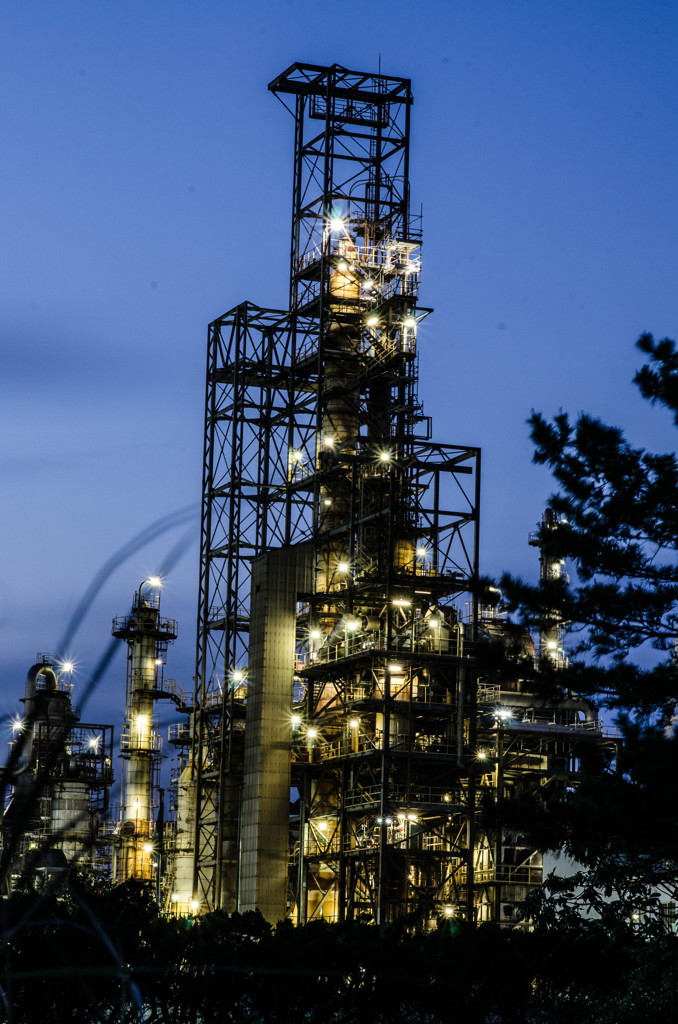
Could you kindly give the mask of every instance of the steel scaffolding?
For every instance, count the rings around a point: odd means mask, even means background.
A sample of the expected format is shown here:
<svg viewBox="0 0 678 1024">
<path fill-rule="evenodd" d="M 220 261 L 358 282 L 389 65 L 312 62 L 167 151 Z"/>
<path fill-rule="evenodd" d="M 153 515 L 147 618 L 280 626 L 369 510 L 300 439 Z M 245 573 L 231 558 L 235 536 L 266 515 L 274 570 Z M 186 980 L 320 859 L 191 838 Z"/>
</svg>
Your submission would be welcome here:
<svg viewBox="0 0 678 1024">
<path fill-rule="evenodd" d="M 418 329 L 430 310 L 419 305 L 421 225 L 409 212 L 409 123 L 412 98 L 409 79 L 296 63 L 268 86 L 295 118 L 289 311 L 264 309 L 245 302 L 209 325 L 196 687 L 189 786 L 195 790 L 193 902 L 196 908 L 243 909 L 243 856 L 259 857 L 261 836 L 279 836 L 280 794 L 268 797 L 271 817 L 262 825 L 252 796 L 254 764 L 245 713 L 251 645 L 256 645 L 256 729 L 282 743 L 265 692 L 284 693 L 283 642 L 275 649 L 275 686 L 264 679 L 271 633 L 285 629 L 280 605 L 286 564 L 308 582 L 294 603 L 295 654 L 283 731 L 292 762 L 293 808 L 286 907 L 296 921 L 367 919 L 382 924 L 399 917 L 426 928 L 442 917 L 497 918 L 541 879 L 541 860 L 518 836 L 478 826 L 480 803 L 533 781 L 568 777 L 576 768 L 572 744 L 584 712 L 573 701 L 549 729 L 548 711 L 515 681 L 500 687 L 476 676 L 475 644 L 503 627 L 483 619 L 477 599 L 480 497 L 480 449 L 436 442 L 418 397 Z M 312 565 L 308 574 L 284 552 L 310 543 Z M 278 549 L 283 555 L 257 574 L 251 597 L 252 565 Z M 257 870 L 247 863 L 247 899 L 256 907 Z M 257 583 L 272 589 L 270 628 L 267 640 L 267 598 Z"/>
</svg>

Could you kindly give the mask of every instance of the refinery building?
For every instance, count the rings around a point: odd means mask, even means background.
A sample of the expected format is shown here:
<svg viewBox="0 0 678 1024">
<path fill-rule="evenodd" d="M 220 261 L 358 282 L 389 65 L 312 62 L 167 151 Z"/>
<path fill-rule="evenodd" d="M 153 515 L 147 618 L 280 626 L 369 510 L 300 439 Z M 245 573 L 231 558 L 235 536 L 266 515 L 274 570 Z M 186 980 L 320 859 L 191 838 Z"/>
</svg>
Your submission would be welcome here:
<svg viewBox="0 0 678 1024">
<path fill-rule="evenodd" d="M 409 170 L 411 86 L 405 78 L 299 63 L 288 68 L 268 86 L 289 113 L 293 144 L 289 307 L 278 310 L 243 301 L 208 326 L 195 689 L 165 678 L 166 654 L 178 625 L 160 614 L 160 580 L 142 581 L 129 613 L 113 622 L 113 635 L 127 645 L 127 695 L 122 729 L 81 723 L 72 701 L 69 673 L 45 657 L 29 670 L 21 717 L 5 774 L 4 886 L 12 885 L 27 866 L 52 871 L 69 863 L 152 884 L 165 914 L 260 910 L 266 919 L 389 922 L 403 917 L 415 928 L 432 928 L 443 916 L 513 925 L 517 906 L 542 880 L 542 854 L 522 835 L 496 823 L 485 809 L 505 797 L 576 783 L 578 742 L 584 732 L 604 741 L 592 707 L 564 692 L 554 702 L 531 692 L 519 672 L 495 678 L 478 667 L 479 643 L 509 644 L 526 662 L 564 663 L 562 626 L 551 620 L 534 639 L 478 597 L 481 450 L 439 438 L 418 397 L 418 327 L 433 311 L 420 304 L 422 222 L 411 213 Z M 161 737 L 155 724 L 159 701 L 177 710 L 168 738 L 177 755 L 167 794 L 160 787 Z M 535 543 L 543 581 L 564 572 L 548 541 L 559 520 L 547 509 Z M 108 800 L 115 765 L 120 806 Z M 423 355 L 421 373 L 435 371 Z"/>
</svg>

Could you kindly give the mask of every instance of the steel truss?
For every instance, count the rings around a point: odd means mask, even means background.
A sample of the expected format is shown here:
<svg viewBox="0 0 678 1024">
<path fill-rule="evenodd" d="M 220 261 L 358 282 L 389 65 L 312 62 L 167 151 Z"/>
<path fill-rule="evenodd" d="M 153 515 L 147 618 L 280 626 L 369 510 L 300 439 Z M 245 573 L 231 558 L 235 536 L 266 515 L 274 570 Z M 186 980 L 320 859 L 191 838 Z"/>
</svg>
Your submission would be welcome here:
<svg viewBox="0 0 678 1024">
<path fill-rule="evenodd" d="M 295 63 L 268 87 L 294 115 L 295 133 L 289 311 L 264 309 L 245 302 L 209 325 L 196 687 L 192 758 L 197 797 L 195 828 L 195 897 L 204 908 L 238 909 L 238 787 L 242 772 L 252 558 L 269 550 L 311 539 L 315 557 L 312 591 L 297 596 L 297 698 L 289 744 L 300 809 L 294 821 L 288 904 L 294 918 L 365 919 L 383 923 L 400 916 L 428 927 L 440 916 L 490 917 L 506 894 L 505 865 L 524 855 L 504 837 L 474 834 L 480 798 L 501 788 L 498 764 L 508 765 L 508 751 L 499 746 L 496 721 L 478 717 L 474 652 L 481 618 L 473 585 L 478 576 L 480 450 L 435 442 L 418 398 L 417 329 L 429 310 L 418 305 L 421 233 L 409 210 L 409 122 L 412 97 L 408 79 Z M 477 761 L 480 743 L 494 751 L 485 770 Z M 567 724 L 571 745 L 579 712 L 571 710 Z M 546 773 L 555 742 L 538 769 Z M 537 763 L 526 756 L 525 779 Z"/>
</svg>

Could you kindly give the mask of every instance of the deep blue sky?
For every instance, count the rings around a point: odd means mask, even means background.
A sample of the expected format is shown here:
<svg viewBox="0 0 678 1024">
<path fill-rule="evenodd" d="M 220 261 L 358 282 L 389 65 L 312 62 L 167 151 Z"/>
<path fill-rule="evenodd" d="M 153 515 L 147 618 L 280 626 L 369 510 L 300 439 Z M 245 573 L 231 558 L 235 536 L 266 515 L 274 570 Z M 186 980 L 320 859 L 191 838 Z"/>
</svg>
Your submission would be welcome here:
<svg viewBox="0 0 678 1024">
<path fill-rule="evenodd" d="M 672 444 L 669 416 L 646 407 L 629 381 L 641 360 L 632 345 L 641 332 L 678 336 L 678 144 L 676 66 L 678 7 L 673 0 L 426 0 L 419 1 L 227 0 L 6 0 L 0 15 L 2 302 L 2 558 L 0 562 L 0 713 L 18 711 L 25 675 L 37 651 L 55 651 L 62 628 L 93 575 L 113 551 L 158 517 L 200 499 L 206 323 L 246 298 L 267 307 L 286 303 L 293 121 L 265 86 L 296 60 L 376 71 L 413 78 L 412 206 L 425 209 L 421 302 L 437 310 L 420 329 L 420 392 L 438 440 L 482 446 L 484 460 L 482 570 L 537 574 L 536 555 L 526 542 L 550 491 L 549 473 L 533 465 L 525 421 L 530 411 L 587 410 L 626 428 L 633 440 L 660 449 Z M 110 619 L 127 611 L 132 592 L 182 534 L 179 529 L 118 568 L 98 597 L 71 649 L 81 685 L 110 636 Z M 198 555 L 196 543 L 165 584 L 162 612 L 179 620 L 180 638 L 170 653 L 167 673 L 192 686 Z M 119 656 L 85 717 L 121 723 L 125 665 Z"/>
</svg>

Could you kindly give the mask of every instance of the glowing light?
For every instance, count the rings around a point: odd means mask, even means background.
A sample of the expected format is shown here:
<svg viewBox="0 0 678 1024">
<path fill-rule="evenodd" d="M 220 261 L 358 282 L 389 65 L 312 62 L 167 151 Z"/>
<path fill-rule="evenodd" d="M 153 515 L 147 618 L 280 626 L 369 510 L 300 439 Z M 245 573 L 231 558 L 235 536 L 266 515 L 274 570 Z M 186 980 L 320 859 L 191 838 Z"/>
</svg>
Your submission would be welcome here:
<svg viewBox="0 0 678 1024">
<path fill-rule="evenodd" d="M 360 719 L 356 718 L 354 718 L 350 720 L 349 724 L 351 728 L 358 728 L 360 723 Z"/>
<path fill-rule="evenodd" d="M 324 439 L 324 446 L 330 448 L 334 446 L 336 442 L 334 436 L 326 436 Z"/>
<path fill-rule="evenodd" d="M 239 669 L 235 669 L 232 674 L 232 678 L 234 682 L 238 683 L 242 681 L 244 677 L 244 672 Z"/>
<path fill-rule="evenodd" d="M 88 742 L 88 747 L 91 749 L 96 751 L 98 749 L 99 741 L 99 737 L 92 737 Z"/>
<path fill-rule="evenodd" d="M 319 831 L 324 833 L 327 829 L 327 823 L 323 821 L 317 821 L 316 826 Z"/>
<path fill-rule="evenodd" d="M 453 916 L 453 908 L 450 906 L 445 906 L 444 908 L 444 912 L 445 916 L 449 918 Z"/>
<path fill-rule="evenodd" d="M 19 716 L 17 716 L 12 723 L 12 731 L 14 735 L 19 732 L 23 731 L 23 719 Z"/>
<path fill-rule="evenodd" d="M 332 216 L 329 221 L 329 225 L 331 233 L 342 233 L 345 229 L 345 222 L 343 218 L 336 216 Z"/>
<path fill-rule="evenodd" d="M 476 755 L 478 759 L 482 761 L 487 759 L 488 755 L 486 751 L 484 750 L 479 750 Z"/>
<path fill-rule="evenodd" d="M 444 802 L 450 802 L 451 800 L 451 798 L 449 794 L 445 794 L 444 797 Z"/>
<path fill-rule="evenodd" d="M 360 629 L 361 624 L 360 620 L 356 619 L 352 619 L 347 621 L 346 626 L 347 631 L 356 631 Z"/>
<path fill-rule="evenodd" d="M 344 271 L 348 269 L 348 265 L 345 261 L 341 261 L 341 262 L 337 264 L 337 269 L 341 270 L 339 271 Z"/>
<path fill-rule="evenodd" d="M 325 498 L 323 503 L 325 507 L 331 506 L 332 503 L 330 498 Z"/>
<path fill-rule="evenodd" d="M 147 583 L 152 587 L 159 589 L 162 585 L 162 580 L 159 575 L 155 575 L 148 578 Z"/>
<path fill-rule="evenodd" d="M 419 558 L 426 558 L 428 554 L 428 549 L 425 547 L 419 547 L 416 549 L 416 553 Z"/>
<path fill-rule="evenodd" d="M 161 658 L 156 658 L 154 663 L 155 663 L 156 666 L 160 666 L 164 663 L 163 662 Z"/>
<path fill-rule="evenodd" d="M 417 320 L 413 317 L 409 317 L 404 320 L 404 326 L 408 328 L 416 328 L 417 324 Z"/>
<path fill-rule="evenodd" d="M 337 565 L 338 572 L 343 573 L 347 573 L 349 570 L 349 563 L 345 561 L 340 561 Z"/>
<path fill-rule="evenodd" d="M 302 719 L 300 715 L 294 713 L 291 720 L 292 728 L 297 729 L 301 726 Z"/>
<path fill-rule="evenodd" d="M 314 640 L 320 639 L 322 635 L 321 631 L 318 629 L 312 629 L 310 632 L 310 638 Z"/>
<path fill-rule="evenodd" d="M 505 721 L 511 718 L 512 716 L 510 709 L 506 708 L 497 708 L 494 713 L 496 718 Z"/>
<path fill-rule="evenodd" d="M 61 671 L 68 673 L 72 673 L 74 669 L 74 663 L 71 661 L 65 661 L 61 663 Z"/>
<path fill-rule="evenodd" d="M 174 893 L 171 898 L 172 902 L 175 903 L 179 902 L 179 898 L 178 894 Z"/>
<path fill-rule="evenodd" d="M 402 598 L 394 598 L 392 601 L 392 605 L 400 607 L 410 607 L 412 602 L 408 599 Z"/>
<path fill-rule="evenodd" d="M 552 641 L 548 641 L 546 646 L 549 651 L 556 651 L 558 647 L 557 641 L 556 641 L 550 640 Z"/>
<path fill-rule="evenodd" d="M 369 316 L 366 322 L 368 327 L 374 327 L 378 325 L 379 321 L 378 317 L 374 316 Z"/>
<path fill-rule="evenodd" d="M 415 814 L 411 813 L 407 815 L 407 817 L 408 821 L 412 822 L 416 822 L 417 821 L 417 817 Z"/>
<path fill-rule="evenodd" d="M 307 731 L 307 736 L 309 739 L 313 739 L 317 738 L 317 730 L 314 728 L 309 728 Z"/>
<path fill-rule="evenodd" d="M 199 902 L 196 900 L 192 900 L 190 903 L 190 907 L 192 912 L 196 912 L 199 907 Z"/>
<path fill-rule="evenodd" d="M 153 844 L 149 842 L 143 844 L 143 852 L 150 854 L 153 850 Z"/>
<path fill-rule="evenodd" d="M 364 281 L 364 289 L 367 291 L 371 291 L 374 286 L 374 281 L 368 279 Z"/>
<path fill-rule="evenodd" d="M 402 665 L 393 663 L 388 665 L 388 671 L 392 673 L 401 673 L 403 670 Z"/>
<path fill-rule="evenodd" d="M 299 463 L 303 462 L 303 452 L 297 449 L 292 451 L 291 456 L 292 462 Z"/>
<path fill-rule="evenodd" d="M 384 450 L 379 453 L 379 460 L 382 462 L 387 463 L 391 461 L 392 455 L 390 451 Z"/>
</svg>

